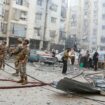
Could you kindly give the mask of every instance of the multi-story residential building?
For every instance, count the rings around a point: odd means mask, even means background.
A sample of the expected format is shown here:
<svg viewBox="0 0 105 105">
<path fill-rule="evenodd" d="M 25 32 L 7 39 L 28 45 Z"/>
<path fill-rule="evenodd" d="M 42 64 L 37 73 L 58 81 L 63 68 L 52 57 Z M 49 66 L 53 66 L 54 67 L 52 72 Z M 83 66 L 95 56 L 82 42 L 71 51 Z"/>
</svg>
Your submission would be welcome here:
<svg viewBox="0 0 105 105">
<path fill-rule="evenodd" d="M 3 26 L 4 12 L 4 0 L 0 0 L 0 39 L 2 39 L 3 35 L 2 36 Z"/>
<path fill-rule="evenodd" d="M 104 23 L 105 18 L 104 17 L 105 1 L 97 0 L 79 0 L 80 1 L 75 3 L 78 3 L 73 6 L 74 7 L 70 6 L 69 11 L 69 13 L 68 32 L 67 30 L 68 34 L 68 35 L 72 36 L 75 35 L 77 40 L 78 39 L 79 39 L 79 43 L 80 43 L 79 47 L 81 48 L 93 50 L 98 48 L 99 49 L 103 49 L 105 45 L 104 44 L 104 38 L 105 40 L 104 33 L 105 33 L 104 28 L 105 24 L 104 26 L 105 21 Z M 72 27 L 72 23 L 74 24 L 75 23 L 74 27 L 73 25 Z M 70 0 L 70 3 L 72 3 L 72 0 Z"/>
<path fill-rule="evenodd" d="M 104 13 L 105 9 L 105 1 L 103 0 L 81 0 L 81 4 L 79 4 L 81 8 L 81 12 L 80 13 L 81 17 L 82 17 L 80 22 L 82 23 L 81 34 L 81 47 L 87 49 L 93 50 L 97 49 L 101 50 L 105 49 L 105 30 L 104 32 L 105 28 L 104 30 L 105 22 L 105 17 L 104 19 L 105 11 Z"/>
<path fill-rule="evenodd" d="M 29 12 L 28 23 L 29 21 L 28 26 L 30 28 L 27 28 L 27 37 L 30 38 L 31 38 L 32 46 L 30 47 L 35 48 L 40 48 L 38 47 L 43 48 L 44 46 L 44 50 L 46 48 L 51 48 L 49 47 L 54 48 L 52 47 L 57 48 L 58 45 L 62 44 L 63 38 L 65 35 L 65 26 L 64 26 L 66 19 L 67 0 L 35 0 L 37 1 L 33 0 L 35 1 L 35 5 L 33 2 L 33 5 L 31 0 L 30 0 L 29 4 L 31 4 L 29 8 L 31 12 L 30 14 Z M 61 37 L 60 35 L 62 35 L 62 39 Z M 33 20 L 32 18 L 33 16 Z"/>
<path fill-rule="evenodd" d="M 73 2 L 73 0 L 69 0 L 68 5 L 68 9 L 67 20 L 67 25 L 66 23 L 67 28 L 66 26 L 67 33 L 66 37 L 67 35 L 66 42 L 66 47 L 75 47 L 76 43 L 77 43 L 77 39 L 80 38 L 79 32 L 80 28 L 79 24 L 80 20 L 79 11 L 79 4 L 78 0 L 74 0 Z"/>
<path fill-rule="evenodd" d="M 7 0 L 10 2 L 8 3 L 10 4 L 6 5 L 8 9 L 5 10 L 5 15 L 8 15 L 4 17 L 8 17 L 4 20 L 7 21 L 8 25 L 7 26 L 7 34 L 6 32 L 7 36 L 7 40 L 9 40 L 10 44 L 13 43 L 17 42 L 16 41 L 15 39 L 18 37 L 26 37 L 27 25 L 27 20 L 28 12 L 29 4 L 27 0 Z"/>
<path fill-rule="evenodd" d="M 19 37 L 26 38 L 30 39 L 31 44 L 30 45 L 31 48 L 47 48 L 52 46 L 53 47 L 60 45 L 63 43 L 64 45 L 64 39 L 66 31 L 65 30 L 66 13 L 67 9 L 67 1 L 69 0 L 5 0 L 5 9 L 3 23 L 3 29 L 4 29 L 2 33 L 3 34 L 6 36 L 8 44 L 12 44 L 16 43 L 16 39 Z"/>
<path fill-rule="evenodd" d="M 97 0 L 98 2 L 98 32 L 97 41 L 97 45 L 98 49 L 103 50 L 105 50 L 105 1 L 103 0 Z"/>
</svg>

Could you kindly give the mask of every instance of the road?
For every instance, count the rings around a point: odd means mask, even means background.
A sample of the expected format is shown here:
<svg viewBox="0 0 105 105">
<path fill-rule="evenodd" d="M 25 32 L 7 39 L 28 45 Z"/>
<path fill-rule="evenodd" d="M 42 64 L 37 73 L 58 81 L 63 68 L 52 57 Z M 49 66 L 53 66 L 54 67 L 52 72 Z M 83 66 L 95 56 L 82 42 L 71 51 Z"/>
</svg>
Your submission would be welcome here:
<svg viewBox="0 0 105 105">
<path fill-rule="evenodd" d="M 0 89 L 0 105 L 101 105 L 101 104 L 94 101 L 85 99 L 81 97 L 76 96 L 72 96 L 65 93 L 49 86 L 46 86 L 42 87 L 27 88 L 19 89 L 5 89 L 7 90 Z M 62 75 L 61 72 L 62 68 L 58 67 L 49 66 L 45 66 L 36 64 L 28 64 L 27 66 L 27 70 L 28 74 L 36 78 L 45 82 L 49 83 L 53 81 L 59 81 L 61 79 L 65 77 L 69 77 L 69 78 L 76 75 L 76 74 L 80 71 L 75 69 L 75 71 L 68 70 L 68 75 Z M 5 72 L 1 70 L 0 71 L 0 79 L 8 79 L 19 80 L 19 77 L 15 77 L 11 75 L 12 74 L 10 73 L 14 73 L 14 70 L 7 66 L 6 65 Z M 0 81 L 0 86 L 21 86 L 17 83 L 11 82 L 5 82 Z M 103 100 L 104 100 L 104 96 L 99 96 L 93 95 L 95 96 L 85 96 L 88 97 Z M 83 80 L 81 76 L 75 79 L 82 80 Z M 34 80 L 28 77 L 29 81 L 36 81 Z M 13 66 L 13 63 L 8 62 L 9 65 Z M 6 72 L 8 72 L 11 74 L 9 74 Z"/>
</svg>

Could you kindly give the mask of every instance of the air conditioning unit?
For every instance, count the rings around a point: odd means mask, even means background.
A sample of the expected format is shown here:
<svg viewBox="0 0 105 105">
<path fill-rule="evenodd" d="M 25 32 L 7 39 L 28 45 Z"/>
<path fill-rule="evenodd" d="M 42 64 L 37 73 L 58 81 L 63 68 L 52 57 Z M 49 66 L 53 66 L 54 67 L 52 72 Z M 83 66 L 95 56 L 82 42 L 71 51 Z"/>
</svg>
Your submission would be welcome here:
<svg viewBox="0 0 105 105">
<path fill-rule="evenodd" d="M 27 17 L 27 16 L 23 14 L 19 17 L 21 18 L 24 19 L 22 18 L 26 19 Z"/>
</svg>

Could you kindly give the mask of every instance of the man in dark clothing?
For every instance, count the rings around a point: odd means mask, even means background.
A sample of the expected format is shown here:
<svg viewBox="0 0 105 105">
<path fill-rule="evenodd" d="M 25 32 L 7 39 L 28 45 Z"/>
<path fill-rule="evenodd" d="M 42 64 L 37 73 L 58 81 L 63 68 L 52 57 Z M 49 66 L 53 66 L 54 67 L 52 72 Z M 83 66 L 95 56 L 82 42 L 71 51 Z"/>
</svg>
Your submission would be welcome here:
<svg viewBox="0 0 105 105">
<path fill-rule="evenodd" d="M 64 55 L 62 59 L 63 63 L 63 67 L 62 74 L 66 74 L 67 70 L 67 63 L 69 56 L 69 54 L 68 54 L 70 50 L 68 48 L 64 53 Z"/>
<path fill-rule="evenodd" d="M 93 56 L 93 58 L 94 70 L 96 71 L 98 67 L 98 57 L 99 55 L 97 51 L 96 51 Z"/>
</svg>

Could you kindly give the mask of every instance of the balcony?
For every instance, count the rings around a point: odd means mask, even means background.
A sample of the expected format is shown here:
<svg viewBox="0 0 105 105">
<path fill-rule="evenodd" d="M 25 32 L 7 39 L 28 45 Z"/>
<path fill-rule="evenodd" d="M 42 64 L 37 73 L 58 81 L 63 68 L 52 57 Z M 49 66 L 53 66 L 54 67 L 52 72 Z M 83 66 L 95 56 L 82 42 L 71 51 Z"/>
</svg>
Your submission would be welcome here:
<svg viewBox="0 0 105 105">
<path fill-rule="evenodd" d="M 27 22 L 27 12 L 18 10 L 16 9 L 14 9 L 13 12 L 12 17 L 12 21 L 20 22 L 25 23 Z"/>
<path fill-rule="evenodd" d="M 15 1 L 13 1 L 13 8 L 25 11 L 28 11 L 29 3 L 24 1 L 25 2 L 18 2 L 19 0 Z M 22 1 L 23 1 L 24 0 L 22 0 Z"/>
</svg>

